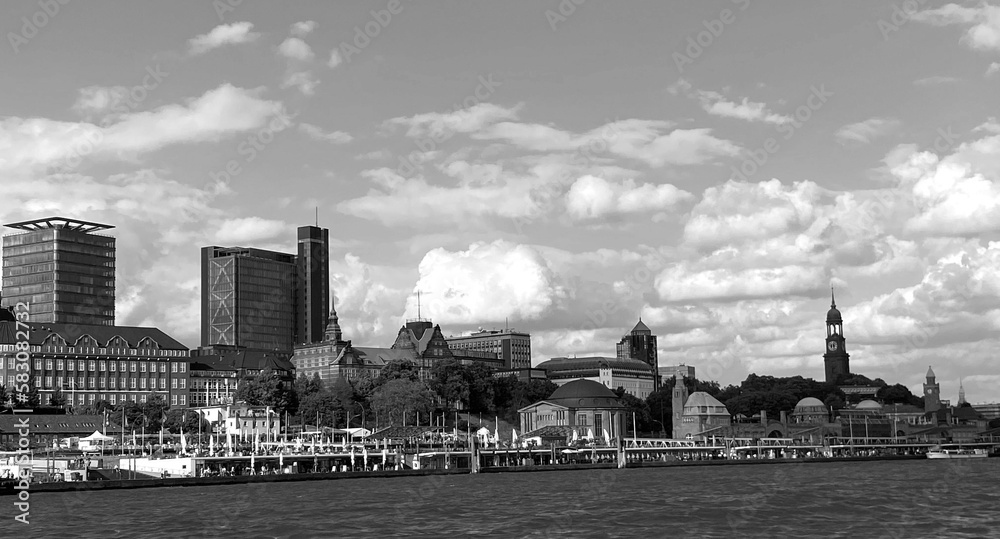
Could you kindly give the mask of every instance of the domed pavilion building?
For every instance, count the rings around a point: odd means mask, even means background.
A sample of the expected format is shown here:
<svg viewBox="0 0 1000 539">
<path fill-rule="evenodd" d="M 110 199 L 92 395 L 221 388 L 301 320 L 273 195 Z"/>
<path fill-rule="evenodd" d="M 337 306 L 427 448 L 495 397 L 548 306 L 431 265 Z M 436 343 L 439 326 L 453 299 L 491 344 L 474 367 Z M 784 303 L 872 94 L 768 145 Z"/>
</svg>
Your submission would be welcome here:
<svg viewBox="0 0 1000 539">
<path fill-rule="evenodd" d="M 591 433 L 595 439 L 605 440 L 605 431 L 610 439 L 620 438 L 625 431 L 626 407 L 612 390 L 598 382 L 590 380 L 576 380 L 564 384 L 554 391 L 548 398 L 520 409 L 520 426 L 525 438 L 540 437 L 543 443 L 568 443 L 573 437 L 573 431 L 580 439 Z"/>
</svg>

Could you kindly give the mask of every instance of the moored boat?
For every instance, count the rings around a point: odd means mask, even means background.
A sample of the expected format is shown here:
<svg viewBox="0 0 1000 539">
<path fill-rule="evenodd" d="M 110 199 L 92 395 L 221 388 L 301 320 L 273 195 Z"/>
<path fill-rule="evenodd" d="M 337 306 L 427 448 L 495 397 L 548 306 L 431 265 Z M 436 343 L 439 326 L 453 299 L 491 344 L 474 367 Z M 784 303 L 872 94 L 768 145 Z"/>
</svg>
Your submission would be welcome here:
<svg viewBox="0 0 1000 539">
<path fill-rule="evenodd" d="M 950 449 L 934 448 L 927 452 L 928 459 L 958 459 L 981 458 L 986 458 L 989 456 L 986 449 L 978 449 L 964 448 Z"/>
</svg>

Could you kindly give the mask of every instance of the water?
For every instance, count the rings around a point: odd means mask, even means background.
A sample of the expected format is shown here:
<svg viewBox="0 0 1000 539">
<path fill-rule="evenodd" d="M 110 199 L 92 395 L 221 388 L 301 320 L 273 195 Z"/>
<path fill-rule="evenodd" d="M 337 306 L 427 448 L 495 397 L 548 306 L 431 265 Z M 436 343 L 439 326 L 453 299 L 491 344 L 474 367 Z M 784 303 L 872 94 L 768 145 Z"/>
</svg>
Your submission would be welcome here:
<svg viewBox="0 0 1000 539">
<path fill-rule="evenodd" d="M 212 537 L 697 537 L 1000 537 L 1000 459 L 953 461 L 915 461 L 660 468 L 413 477 L 61 493 L 33 494 L 29 527 L 12 522 L 11 497 L 1 498 L 0 537 L 137 537 L 160 538 Z"/>
</svg>

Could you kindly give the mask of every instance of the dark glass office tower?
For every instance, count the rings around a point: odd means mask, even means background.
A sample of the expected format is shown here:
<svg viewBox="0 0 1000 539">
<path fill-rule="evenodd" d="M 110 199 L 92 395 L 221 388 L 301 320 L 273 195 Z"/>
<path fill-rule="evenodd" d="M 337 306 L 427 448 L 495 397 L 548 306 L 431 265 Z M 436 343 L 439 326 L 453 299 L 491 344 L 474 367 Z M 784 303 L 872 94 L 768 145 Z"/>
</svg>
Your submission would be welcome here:
<svg viewBox="0 0 1000 539">
<path fill-rule="evenodd" d="M 114 226 L 59 217 L 52 217 L 4 225 L 24 232 L 3 236 L 3 285 L 1 306 L 6 307 L 22 302 L 29 303 L 29 320 L 35 322 L 86 324 L 113 326 L 115 322 L 115 238 L 94 233 Z"/>
<path fill-rule="evenodd" d="M 330 309 L 329 238 L 329 229 L 312 226 L 302 226 L 297 229 L 298 245 L 297 317 L 295 342 L 299 344 L 314 343 L 323 341 Z"/>
<path fill-rule="evenodd" d="M 296 279 L 297 267 L 295 255 L 252 248 L 210 246 L 202 248 L 202 346 L 222 345 L 243 347 L 291 354 L 293 350 L 296 315 Z"/>
</svg>

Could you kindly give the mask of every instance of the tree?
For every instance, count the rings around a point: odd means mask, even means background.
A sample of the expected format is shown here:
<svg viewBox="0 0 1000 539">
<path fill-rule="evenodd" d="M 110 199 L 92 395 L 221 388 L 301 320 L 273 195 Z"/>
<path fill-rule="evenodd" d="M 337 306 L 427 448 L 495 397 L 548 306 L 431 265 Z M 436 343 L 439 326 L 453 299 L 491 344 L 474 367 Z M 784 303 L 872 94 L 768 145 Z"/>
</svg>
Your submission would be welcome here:
<svg viewBox="0 0 1000 539">
<path fill-rule="evenodd" d="M 633 395 L 626 393 L 624 387 L 619 387 L 615 392 L 618 397 L 626 406 L 625 415 L 625 419 L 627 423 L 625 430 L 628 431 L 632 430 L 633 424 L 638 431 L 651 431 L 655 429 L 649 407 L 647 402 Z"/>
<path fill-rule="evenodd" d="M 661 431 L 668 435 L 672 432 L 672 419 L 673 409 L 672 402 L 673 380 L 669 380 L 669 384 L 664 383 L 659 390 L 653 392 L 647 397 L 646 402 L 653 420 L 658 424 Z"/>
<path fill-rule="evenodd" d="M 50 397 L 48 402 L 49 406 L 58 407 L 65 407 L 67 403 L 67 399 L 60 388 L 56 388 Z"/>
<path fill-rule="evenodd" d="M 283 414 L 287 411 L 293 414 L 297 409 L 298 403 L 296 399 L 296 394 L 291 384 L 284 382 L 277 373 L 270 369 L 266 369 L 254 377 L 240 380 L 234 398 L 238 401 L 242 401 L 253 406 L 268 406 L 274 409 L 278 414 Z"/>
<path fill-rule="evenodd" d="M 430 389 L 443 399 L 448 407 L 454 406 L 455 409 L 462 409 L 466 407 L 470 397 L 469 373 L 457 360 L 443 360 L 435 363 L 431 370 L 429 383 Z"/>
<path fill-rule="evenodd" d="M 382 422 L 391 425 L 401 425 L 406 417 L 413 417 L 413 413 L 428 414 L 433 410 L 434 401 L 433 394 L 427 386 L 420 382 L 402 378 L 398 378 L 387 382 L 377 389 L 370 400 L 372 406 L 380 416 Z"/>
<path fill-rule="evenodd" d="M 881 399 L 886 404 L 910 404 L 914 397 L 910 390 L 905 386 L 901 384 L 896 384 L 892 385 L 887 385 L 880 388 L 877 394 L 877 398 Z"/>
<path fill-rule="evenodd" d="M 199 431 L 199 421 L 200 423 L 200 432 L 204 435 L 211 433 L 211 423 L 206 420 L 202 415 L 196 412 L 182 409 L 172 409 L 166 412 L 166 420 L 163 425 L 171 432 L 178 434 L 182 432 L 189 435 L 197 435 Z"/>
</svg>

